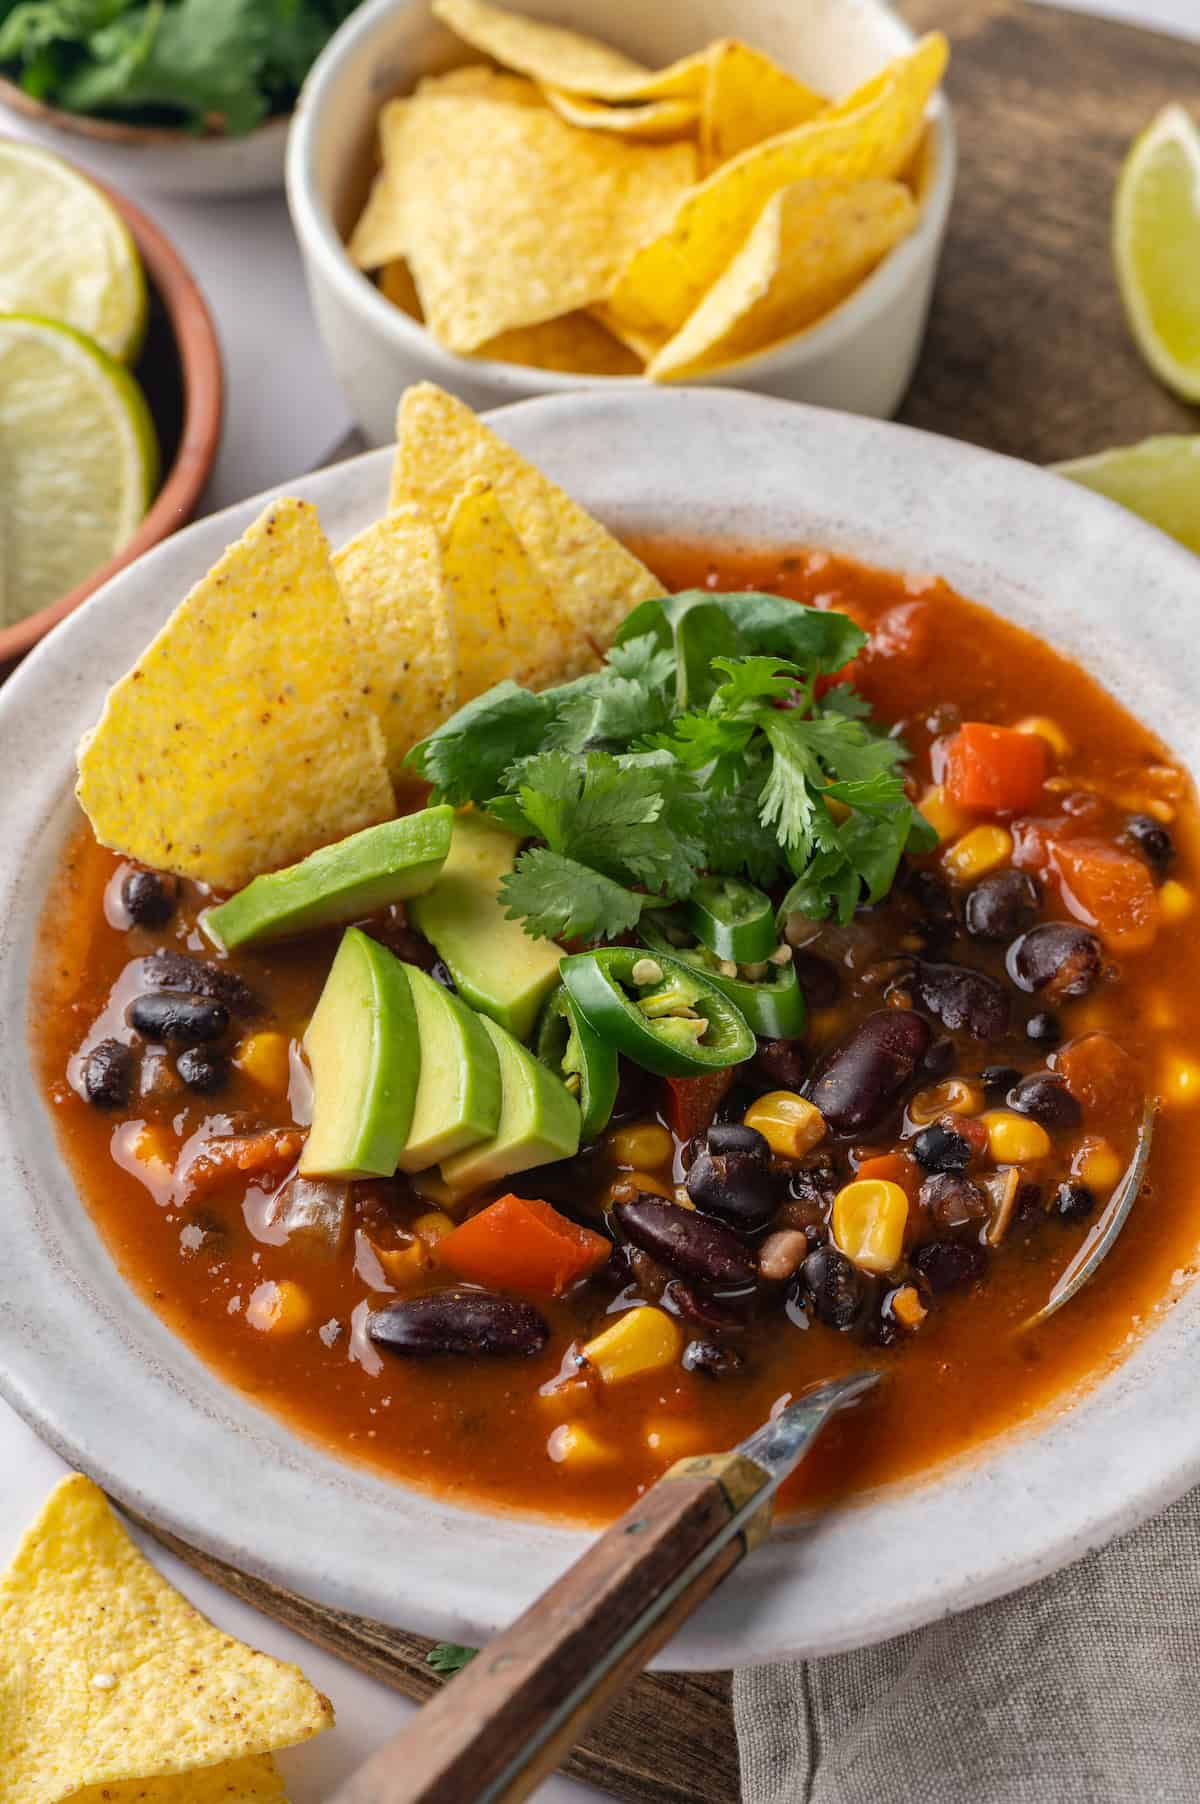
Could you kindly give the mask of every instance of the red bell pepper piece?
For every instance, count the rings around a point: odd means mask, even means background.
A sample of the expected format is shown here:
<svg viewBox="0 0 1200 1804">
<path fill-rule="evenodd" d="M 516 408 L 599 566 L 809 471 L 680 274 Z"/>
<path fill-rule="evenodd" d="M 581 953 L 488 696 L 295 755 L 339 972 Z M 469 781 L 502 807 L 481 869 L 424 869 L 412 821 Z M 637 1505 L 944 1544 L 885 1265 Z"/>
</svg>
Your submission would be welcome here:
<svg viewBox="0 0 1200 1804">
<path fill-rule="evenodd" d="M 731 1067 L 693 1077 L 665 1079 L 667 1092 L 664 1112 L 671 1128 L 680 1140 L 686 1142 L 704 1133 L 711 1124 L 718 1106 L 731 1087 L 735 1070 Z"/>
<path fill-rule="evenodd" d="M 608 1239 L 569 1220 L 543 1200 L 521 1198 L 509 1193 L 492 1203 L 436 1242 L 437 1258 L 465 1280 L 502 1289 L 555 1296 L 602 1264 L 612 1252 Z"/>
<path fill-rule="evenodd" d="M 1048 770 L 1049 753 L 1041 736 L 980 722 L 965 722 L 945 747 L 944 783 L 948 797 L 962 808 L 980 812 L 1023 812 L 1037 805 Z"/>
</svg>

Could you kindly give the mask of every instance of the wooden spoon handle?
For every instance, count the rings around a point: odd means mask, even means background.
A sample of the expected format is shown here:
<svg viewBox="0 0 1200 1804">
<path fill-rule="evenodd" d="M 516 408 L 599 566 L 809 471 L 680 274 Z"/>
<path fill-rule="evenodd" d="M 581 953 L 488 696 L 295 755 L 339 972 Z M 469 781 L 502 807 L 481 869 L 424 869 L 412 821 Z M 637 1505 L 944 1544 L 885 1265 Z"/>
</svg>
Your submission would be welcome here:
<svg viewBox="0 0 1200 1804">
<path fill-rule="evenodd" d="M 376 1753 L 338 1793 L 334 1804 L 519 1804 L 567 1754 L 589 1724 L 768 1530 L 771 1507 L 769 1496 L 754 1504 L 769 1483 L 762 1468 L 737 1453 L 682 1461 L 665 1475 L 508 1629 L 496 1638 L 433 1699 L 398 1737 Z"/>
</svg>

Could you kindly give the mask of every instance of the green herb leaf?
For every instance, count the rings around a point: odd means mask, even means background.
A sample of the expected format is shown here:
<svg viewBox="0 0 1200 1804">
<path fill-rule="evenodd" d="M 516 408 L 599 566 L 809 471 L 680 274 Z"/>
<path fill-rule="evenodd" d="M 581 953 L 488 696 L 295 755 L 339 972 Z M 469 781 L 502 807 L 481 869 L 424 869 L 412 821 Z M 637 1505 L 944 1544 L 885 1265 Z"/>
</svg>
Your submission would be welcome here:
<svg viewBox="0 0 1200 1804">
<path fill-rule="evenodd" d="M 460 805 L 469 801 L 482 802 L 499 792 L 513 763 L 539 751 L 555 712 L 550 694 L 536 694 L 506 680 L 464 705 L 432 734 L 411 749 L 405 761 L 433 786 L 434 800 Z"/>
<path fill-rule="evenodd" d="M 591 942 L 616 938 L 636 926 L 646 899 L 579 861 L 545 848 L 533 848 L 519 854 L 513 872 L 503 879 L 499 891 L 510 919 L 521 919 L 525 932 L 533 937 Z"/>
<path fill-rule="evenodd" d="M 446 1678 L 460 1671 L 475 1658 L 478 1650 L 465 1645 L 449 1643 L 439 1643 L 430 1649 L 425 1657 L 426 1663 L 436 1672 Z"/>
</svg>

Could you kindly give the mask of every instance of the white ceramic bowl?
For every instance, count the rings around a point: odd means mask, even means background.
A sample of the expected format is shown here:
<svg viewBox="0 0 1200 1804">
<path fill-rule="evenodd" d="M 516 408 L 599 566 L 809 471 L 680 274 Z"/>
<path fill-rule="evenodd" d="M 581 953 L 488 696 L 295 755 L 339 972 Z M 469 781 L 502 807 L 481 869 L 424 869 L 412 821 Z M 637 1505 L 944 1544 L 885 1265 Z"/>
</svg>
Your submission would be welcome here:
<svg viewBox="0 0 1200 1804">
<path fill-rule="evenodd" d="M 34 929 L 72 812 L 73 745 L 98 712 L 106 687 L 130 665 L 176 601 L 263 506 L 257 498 L 189 528 L 124 572 L 48 637 L 0 694 L 0 1023 L 0 1389 L 56 1447 L 142 1513 L 205 1550 L 324 1603 L 435 1635 L 475 1644 L 531 1599 L 585 1544 L 577 1530 L 453 1506 L 332 1458 L 222 1383 L 127 1288 L 77 1197 L 30 1074 L 23 1034 Z M 617 529 L 822 544 L 892 567 L 940 571 L 956 587 L 1077 654 L 1120 700 L 1156 726 L 1195 773 L 1200 767 L 1195 558 L 1108 502 L 1026 464 L 894 426 L 719 390 L 560 396 L 500 412 L 496 429 Z M 1155 1320 L 1122 1364 L 1077 1401 L 919 1482 L 886 1489 L 809 1525 L 788 1525 L 735 1575 L 662 1655 L 668 1667 L 717 1667 L 864 1645 L 1027 1583 L 1136 1523 L 1200 1478 L 1200 1416 L 1193 1401 L 1200 1344 L 1200 1286 Z M 385 508 L 390 455 L 376 452 L 296 482 L 293 491 L 314 501 L 335 544 Z"/>
<path fill-rule="evenodd" d="M 344 240 L 364 200 L 374 159 L 378 110 L 388 98 L 411 89 L 422 75 L 473 57 L 430 13 L 429 0 L 368 0 L 337 32 L 313 67 L 298 102 L 288 148 L 287 193 L 319 328 L 348 404 L 372 445 L 393 437 L 395 403 L 403 388 L 421 379 L 435 380 L 480 410 L 531 396 L 587 387 L 626 391 L 645 387 L 641 378 L 585 377 L 457 356 L 437 344 L 423 326 L 388 301 L 347 256 Z M 955 145 L 949 108 L 941 94 L 933 101 L 930 168 L 919 223 L 848 300 L 819 325 L 779 347 L 704 379 L 711 385 L 736 387 L 881 417 L 894 413 L 910 380 L 920 347 L 954 185 Z M 912 44 L 912 32 L 879 0 L 690 0 L 688 5 L 646 5 L 643 0 L 519 0 L 519 10 L 601 37 L 656 67 L 721 36 L 738 34 L 825 93 L 840 97 Z"/>
</svg>

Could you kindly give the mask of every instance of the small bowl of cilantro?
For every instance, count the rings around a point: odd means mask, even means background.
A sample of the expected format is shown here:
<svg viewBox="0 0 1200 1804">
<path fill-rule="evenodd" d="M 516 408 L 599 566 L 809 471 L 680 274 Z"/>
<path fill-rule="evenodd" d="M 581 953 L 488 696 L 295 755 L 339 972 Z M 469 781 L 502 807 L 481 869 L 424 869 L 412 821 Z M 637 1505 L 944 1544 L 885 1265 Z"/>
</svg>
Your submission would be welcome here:
<svg viewBox="0 0 1200 1804">
<path fill-rule="evenodd" d="M 0 109 L 19 114 L 28 133 L 50 148 L 64 149 L 64 137 L 89 140 L 89 161 L 103 173 L 159 192 L 210 196 L 242 194 L 281 186 L 288 119 L 307 70 L 357 0 L 0 0 Z"/>
</svg>

